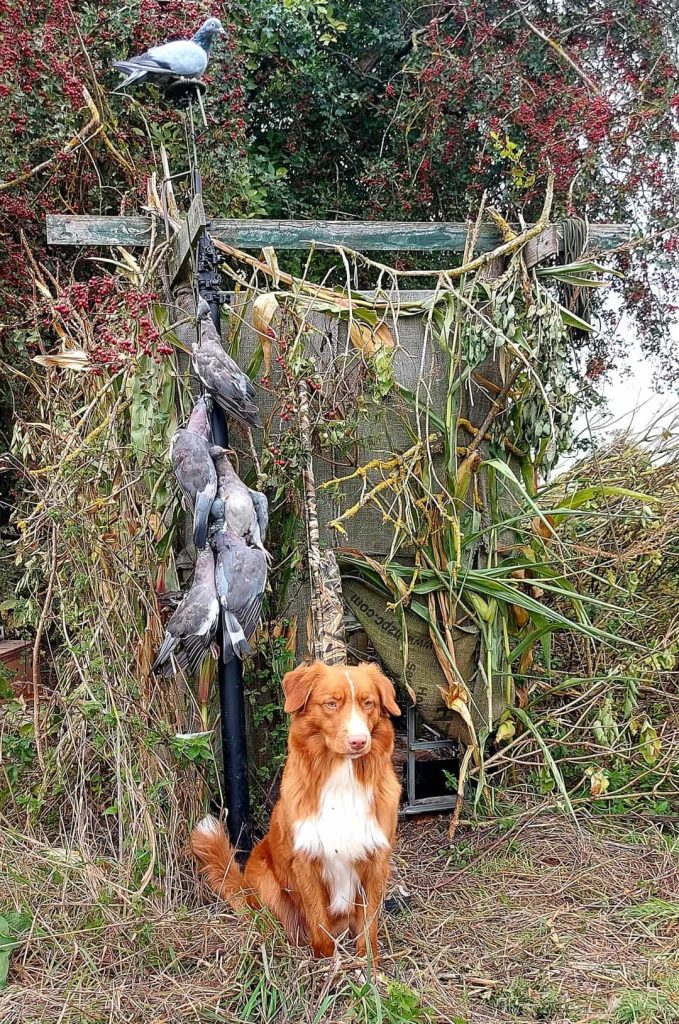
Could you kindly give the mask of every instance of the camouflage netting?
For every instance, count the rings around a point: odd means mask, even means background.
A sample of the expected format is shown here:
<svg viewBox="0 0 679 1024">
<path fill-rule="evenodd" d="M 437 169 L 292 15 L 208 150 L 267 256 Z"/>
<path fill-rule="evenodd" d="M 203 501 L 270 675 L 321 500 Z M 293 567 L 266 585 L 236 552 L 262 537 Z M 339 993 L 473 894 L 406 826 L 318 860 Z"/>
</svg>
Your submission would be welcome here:
<svg viewBox="0 0 679 1024">
<path fill-rule="evenodd" d="M 413 445 L 411 430 L 417 430 L 418 415 L 420 436 L 432 429 L 427 424 L 426 407 L 441 411 L 445 400 L 447 368 L 419 316 L 389 316 L 388 322 L 397 344 L 394 367 L 396 381 L 419 396 L 419 413 L 396 396 L 371 407 L 370 415 L 361 418 L 359 429 L 361 441 L 350 456 L 340 456 L 328 448 L 313 457 L 321 548 L 352 547 L 383 562 L 389 555 L 394 532 L 377 507 L 369 502 L 344 524 L 348 535 L 342 537 L 327 524 L 360 499 L 363 483 L 360 478 L 343 485 L 339 494 L 319 486 L 325 482 L 346 475 L 359 465 L 405 451 Z M 447 685 L 423 623 L 416 615 L 406 612 L 409 641 L 408 660 L 404 669 L 399 624 L 383 598 L 361 580 L 344 575 L 342 588 L 349 631 L 360 625 L 389 674 L 416 695 L 423 721 L 446 736 L 466 738 L 466 730 L 457 714 L 444 706 L 439 689 Z M 493 679 L 491 704 L 478 664 L 483 654 L 478 629 L 467 619 L 454 632 L 454 647 L 458 668 L 470 692 L 470 709 L 476 729 L 496 720 L 504 707 L 503 680 Z M 351 376 L 357 360 L 344 321 L 312 311 L 306 318 L 319 327 L 313 356 L 320 371 L 327 373 L 342 363 L 346 351 L 347 388 L 351 389 Z M 297 618 L 297 659 L 308 657 L 307 624 L 311 595 L 308 573 L 304 567 L 291 583 L 286 615 Z M 237 294 L 231 296 L 232 310 L 223 309 L 223 334 L 228 339 L 230 321 L 242 320 L 238 358 L 241 366 L 247 366 L 259 343 L 251 325 L 250 309 Z M 461 415 L 477 425 L 482 422 L 490 406 L 489 394 L 475 383 L 465 393 Z M 242 433 L 235 427 L 229 441 L 239 454 L 239 469 L 242 476 L 252 464 Z M 258 400 L 265 424 L 275 415 L 274 432 L 281 427 L 269 391 L 259 390 Z M 190 530 L 185 530 L 186 549 L 178 563 L 186 567 L 192 564 Z M 401 303 L 425 298 L 431 293 L 405 290 L 398 298 Z M 176 298 L 186 311 L 194 307 L 189 288 Z M 482 522 L 488 515 L 481 473 L 479 477 Z M 481 376 L 497 381 L 497 373 L 492 363 L 481 367 Z M 186 344 L 194 334 L 195 328 L 188 325 L 177 332 Z M 256 449 L 260 449 L 264 432 L 255 430 L 253 436 Z M 483 564 L 484 552 L 480 547 L 473 554 L 476 564 Z M 488 449 L 485 440 L 478 449 L 482 458 Z M 460 436 L 460 444 L 469 444 L 470 437 Z M 402 547 L 399 559 L 409 556 Z M 275 388 L 275 365 L 271 377 Z"/>
</svg>

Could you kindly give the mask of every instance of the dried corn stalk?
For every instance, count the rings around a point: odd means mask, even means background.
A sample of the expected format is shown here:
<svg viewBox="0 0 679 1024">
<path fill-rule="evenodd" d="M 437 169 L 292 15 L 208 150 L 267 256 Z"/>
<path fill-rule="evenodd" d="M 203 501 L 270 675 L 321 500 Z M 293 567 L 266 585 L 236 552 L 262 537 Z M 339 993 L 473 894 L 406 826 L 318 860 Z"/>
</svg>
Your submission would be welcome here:
<svg viewBox="0 0 679 1024">
<path fill-rule="evenodd" d="M 311 591 L 311 601 L 307 625 L 309 640 L 309 649 L 315 658 L 331 665 L 346 662 L 346 647 L 343 622 L 344 616 L 339 569 L 333 551 L 321 551 L 317 512 L 315 479 L 313 471 L 308 394 L 306 382 L 302 380 L 298 386 L 299 427 L 304 459 L 303 476 L 308 557 Z"/>
</svg>

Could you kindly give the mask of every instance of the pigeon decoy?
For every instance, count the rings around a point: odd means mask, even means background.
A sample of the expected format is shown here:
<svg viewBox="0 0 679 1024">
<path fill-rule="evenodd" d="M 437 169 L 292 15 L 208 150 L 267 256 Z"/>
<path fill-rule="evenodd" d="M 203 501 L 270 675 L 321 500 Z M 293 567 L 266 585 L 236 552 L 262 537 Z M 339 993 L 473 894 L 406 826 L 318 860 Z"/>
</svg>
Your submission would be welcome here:
<svg viewBox="0 0 679 1024">
<path fill-rule="evenodd" d="M 192 364 L 195 372 L 209 394 L 225 413 L 245 425 L 253 427 L 262 427 L 262 421 L 254 400 L 256 392 L 252 382 L 234 360 L 225 352 L 218 333 L 212 321 L 208 303 L 202 298 L 197 305 L 196 316 L 199 324 L 200 338 L 192 342 Z"/>
<path fill-rule="evenodd" d="M 258 494 L 258 504 L 268 506 L 265 496 L 251 490 L 240 480 L 228 458 L 227 450 L 218 446 L 212 446 L 210 450 L 217 473 L 217 500 L 213 505 L 212 515 L 214 527 L 262 551 L 268 560 L 269 556 L 264 547 L 261 531 L 260 517 L 255 506 L 252 495 Z M 268 511 L 266 517 L 268 522 Z"/>
<path fill-rule="evenodd" d="M 210 452 L 210 440 L 211 434 L 207 406 L 204 398 L 200 398 L 195 404 L 186 428 L 179 428 L 173 435 L 170 446 L 170 457 L 176 477 L 188 508 L 193 510 L 193 540 L 196 548 L 201 549 L 205 547 L 207 541 L 210 509 L 217 492 L 217 474 Z"/>
<path fill-rule="evenodd" d="M 251 652 L 249 642 L 259 622 L 267 577 L 267 560 L 262 550 L 248 545 L 241 539 L 221 531 L 212 536 L 211 541 L 216 554 L 215 582 L 222 615 L 222 658 L 226 665 L 236 657 L 240 659 Z"/>
<path fill-rule="evenodd" d="M 144 53 L 126 60 L 113 62 L 113 68 L 127 76 L 115 91 L 150 81 L 154 84 L 163 85 L 173 82 L 178 78 L 199 79 L 205 71 L 210 57 L 214 38 L 225 33 L 219 18 L 212 17 L 207 19 L 191 39 L 176 40 L 151 48 Z"/>
<path fill-rule="evenodd" d="M 193 584 L 169 620 L 163 641 L 151 669 L 154 674 L 171 675 L 179 668 L 193 673 L 197 672 L 215 636 L 219 622 L 220 606 L 216 587 L 214 554 L 211 547 L 198 552 Z"/>
</svg>

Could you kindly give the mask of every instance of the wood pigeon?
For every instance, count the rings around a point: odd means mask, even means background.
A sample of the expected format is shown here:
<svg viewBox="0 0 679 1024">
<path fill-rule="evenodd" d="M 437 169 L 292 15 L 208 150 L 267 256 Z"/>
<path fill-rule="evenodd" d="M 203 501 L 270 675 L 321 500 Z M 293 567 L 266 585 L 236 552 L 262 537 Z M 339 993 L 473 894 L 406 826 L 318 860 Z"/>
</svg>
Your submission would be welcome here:
<svg viewBox="0 0 679 1024">
<path fill-rule="evenodd" d="M 165 85 L 174 81 L 178 78 L 199 79 L 205 71 L 210 57 L 214 38 L 225 33 L 219 18 L 212 17 L 207 19 L 191 39 L 176 40 L 157 46 L 152 47 L 144 53 L 126 60 L 113 62 L 113 67 L 128 77 L 117 87 L 116 92 L 129 86 L 135 86 L 150 80 L 154 84 Z"/>
<path fill-rule="evenodd" d="M 219 622 L 220 606 L 216 587 L 214 554 L 211 547 L 198 552 L 193 582 L 191 587 L 169 620 L 163 641 L 151 669 L 153 673 L 166 676 L 173 675 L 177 668 L 193 673 L 197 672 L 215 636 Z"/>
<path fill-rule="evenodd" d="M 242 539 L 220 530 L 210 538 L 216 554 L 215 582 L 222 615 L 222 656 L 225 664 L 237 657 L 241 659 L 251 652 L 249 642 L 259 622 L 267 578 L 267 561 L 265 553 L 258 548 L 249 546 Z"/>
<path fill-rule="evenodd" d="M 265 537 L 268 520 L 268 503 L 265 495 L 251 490 L 240 480 L 228 458 L 227 450 L 218 446 L 212 446 L 210 450 L 216 468 L 218 484 L 217 489 L 217 498 L 212 507 L 213 530 L 225 532 L 249 545 L 263 551 L 268 561 L 270 557 L 263 544 L 262 527 L 263 522 Z M 257 506 L 252 496 L 256 494 Z"/>
<path fill-rule="evenodd" d="M 217 472 L 211 456 L 210 439 L 211 435 L 208 410 L 206 400 L 202 398 L 196 402 L 185 430 L 180 428 L 173 435 L 170 447 L 170 455 L 175 475 L 189 510 L 193 510 L 193 542 L 199 550 L 205 547 L 207 542 L 210 510 L 217 491 Z"/>
<path fill-rule="evenodd" d="M 254 427 L 262 427 L 262 421 L 257 407 L 254 402 L 256 391 L 251 381 L 234 360 L 225 352 L 219 335 L 212 321 L 208 304 L 204 299 L 200 299 L 196 312 L 201 337 L 192 343 L 192 364 L 195 372 L 208 393 L 227 415 L 247 426 Z"/>
</svg>

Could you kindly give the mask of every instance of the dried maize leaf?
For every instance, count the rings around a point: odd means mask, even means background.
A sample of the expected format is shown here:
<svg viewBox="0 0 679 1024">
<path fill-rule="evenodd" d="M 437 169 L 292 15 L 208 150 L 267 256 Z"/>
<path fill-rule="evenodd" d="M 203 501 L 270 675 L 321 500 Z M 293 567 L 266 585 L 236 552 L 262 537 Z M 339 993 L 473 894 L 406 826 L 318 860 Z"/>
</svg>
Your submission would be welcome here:
<svg viewBox="0 0 679 1024">
<path fill-rule="evenodd" d="M 257 296 L 253 303 L 252 310 L 252 325 L 261 340 L 265 370 L 268 375 L 271 371 L 272 340 L 276 336 L 271 325 L 275 315 L 280 309 L 278 301 L 275 295 L 271 293 L 267 293 Z"/>
<path fill-rule="evenodd" d="M 89 370 L 92 365 L 87 353 L 80 349 L 75 349 L 54 354 L 34 356 L 33 361 L 42 366 L 47 368 L 54 367 L 73 370 L 81 372 Z"/>
</svg>

